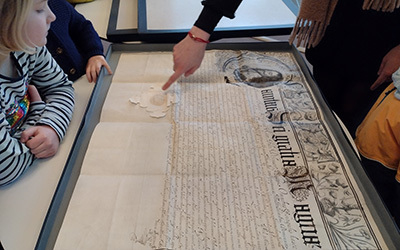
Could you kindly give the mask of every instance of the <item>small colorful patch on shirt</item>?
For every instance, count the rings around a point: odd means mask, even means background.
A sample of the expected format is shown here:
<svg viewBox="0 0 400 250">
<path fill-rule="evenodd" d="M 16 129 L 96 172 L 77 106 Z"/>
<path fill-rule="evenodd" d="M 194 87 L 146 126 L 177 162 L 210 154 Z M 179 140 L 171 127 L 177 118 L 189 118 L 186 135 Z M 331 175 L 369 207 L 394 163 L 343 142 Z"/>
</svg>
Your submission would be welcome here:
<svg viewBox="0 0 400 250">
<path fill-rule="evenodd" d="M 28 112 L 30 104 L 29 96 L 27 92 L 23 99 L 19 101 L 16 100 L 14 104 L 6 111 L 6 118 L 11 127 L 11 133 L 14 133 L 17 128 L 21 125 Z"/>
</svg>

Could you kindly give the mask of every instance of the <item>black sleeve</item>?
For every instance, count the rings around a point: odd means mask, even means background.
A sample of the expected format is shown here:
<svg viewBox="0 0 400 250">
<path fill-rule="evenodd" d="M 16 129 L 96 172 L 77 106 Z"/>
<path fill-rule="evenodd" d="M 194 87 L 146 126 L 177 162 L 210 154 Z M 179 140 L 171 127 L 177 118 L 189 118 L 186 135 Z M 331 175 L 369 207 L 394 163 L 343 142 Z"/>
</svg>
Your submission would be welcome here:
<svg viewBox="0 0 400 250">
<path fill-rule="evenodd" d="M 233 19 L 235 16 L 235 12 L 239 6 L 242 0 L 206 0 L 202 1 L 203 9 L 194 25 L 210 34 L 211 34 L 217 25 L 220 20 L 223 16 Z"/>
</svg>

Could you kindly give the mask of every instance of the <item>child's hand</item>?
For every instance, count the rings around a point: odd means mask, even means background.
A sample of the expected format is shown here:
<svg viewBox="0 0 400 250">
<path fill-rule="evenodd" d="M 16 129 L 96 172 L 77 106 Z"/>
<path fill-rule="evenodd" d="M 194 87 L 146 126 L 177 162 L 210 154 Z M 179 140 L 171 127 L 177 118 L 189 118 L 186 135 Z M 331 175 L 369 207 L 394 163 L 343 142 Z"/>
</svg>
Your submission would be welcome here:
<svg viewBox="0 0 400 250">
<path fill-rule="evenodd" d="M 89 82 L 96 82 L 98 76 L 100 72 L 102 66 L 104 66 L 107 70 L 109 74 L 112 74 L 112 70 L 111 69 L 104 57 L 105 56 L 100 55 L 96 55 L 96 56 L 91 57 L 88 61 L 86 68 L 86 75 Z"/>
<path fill-rule="evenodd" d="M 26 145 L 30 149 L 32 154 L 34 154 L 36 158 L 46 158 L 55 155 L 58 149 L 60 143 L 58 136 L 54 130 L 50 126 L 44 125 L 39 126 L 31 127 L 22 132 L 20 141 Z"/>
<path fill-rule="evenodd" d="M 28 91 L 30 98 L 30 100 L 31 102 L 42 101 L 42 100 L 38 91 L 36 87 L 32 85 L 28 85 Z"/>
</svg>

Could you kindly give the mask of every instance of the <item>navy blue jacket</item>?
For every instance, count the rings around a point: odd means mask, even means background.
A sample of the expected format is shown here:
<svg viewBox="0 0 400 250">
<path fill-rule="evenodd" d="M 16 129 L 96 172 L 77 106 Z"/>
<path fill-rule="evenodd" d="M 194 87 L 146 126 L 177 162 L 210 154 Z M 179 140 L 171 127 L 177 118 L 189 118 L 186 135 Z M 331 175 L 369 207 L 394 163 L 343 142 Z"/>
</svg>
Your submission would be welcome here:
<svg viewBox="0 0 400 250">
<path fill-rule="evenodd" d="M 91 57 L 95 55 L 103 55 L 103 46 L 100 38 L 93 27 L 92 23 L 74 9 L 72 5 L 65 0 L 49 0 L 48 4 L 50 8 L 56 16 L 56 20 L 52 23 L 47 38 L 47 42 L 46 46 L 54 58 L 68 76 L 71 81 L 74 81 L 85 74 L 87 61 Z"/>
</svg>

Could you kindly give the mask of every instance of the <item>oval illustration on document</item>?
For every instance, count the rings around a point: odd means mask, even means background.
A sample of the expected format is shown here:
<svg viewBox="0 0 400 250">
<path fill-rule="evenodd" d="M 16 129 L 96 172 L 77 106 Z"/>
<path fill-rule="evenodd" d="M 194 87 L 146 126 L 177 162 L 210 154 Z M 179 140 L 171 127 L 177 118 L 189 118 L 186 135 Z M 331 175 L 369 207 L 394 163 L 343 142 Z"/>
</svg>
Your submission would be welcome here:
<svg viewBox="0 0 400 250">
<path fill-rule="evenodd" d="M 293 77 L 290 70 L 290 67 L 277 58 L 262 53 L 258 53 L 247 51 L 243 52 L 233 53 L 229 55 L 220 55 L 221 59 L 226 58 L 222 63 L 222 70 L 225 74 L 224 76 L 226 83 L 234 84 L 243 83 L 249 86 L 259 88 L 266 88 L 275 85 L 289 82 Z"/>
</svg>

